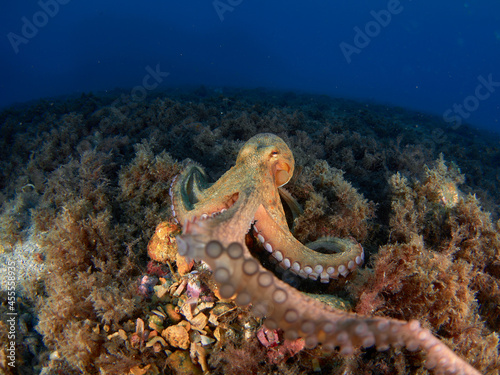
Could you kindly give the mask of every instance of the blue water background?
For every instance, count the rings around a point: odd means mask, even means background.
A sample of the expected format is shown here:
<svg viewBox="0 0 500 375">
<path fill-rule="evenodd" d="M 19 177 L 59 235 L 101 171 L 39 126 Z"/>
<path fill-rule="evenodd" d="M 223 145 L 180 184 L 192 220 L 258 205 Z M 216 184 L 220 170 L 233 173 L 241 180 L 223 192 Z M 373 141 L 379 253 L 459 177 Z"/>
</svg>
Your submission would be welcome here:
<svg viewBox="0 0 500 375">
<path fill-rule="evenodd" d="M 310 1 L 208 0 L 171 1 L 163 0 L 129 1 L 63 0 L 29 1 L 2 1 L 0 17 L 1 38 L 0 49 L 0 107 L 37 98 L 57 95 L 142 86 L 152 68 L 166 73 L 146 82 L 148 87 L 162 87 L 203 84 L 214 87 L 261 87 L 323 93 L 338 97 L 359 98 L 416 109 L 453 119 L 449 126 L 464 122 L 495 130 L 500 128 L 500 0 L 468 1 L 446 0 L 434 1 L 314 0 Z M 341 46 L 357 49 L 351 55 L 342 52 Z M 372 35 L 355 40 L 358 30 Z M 498 83 L 484 86 L 488 80 Z"/>
</svg>

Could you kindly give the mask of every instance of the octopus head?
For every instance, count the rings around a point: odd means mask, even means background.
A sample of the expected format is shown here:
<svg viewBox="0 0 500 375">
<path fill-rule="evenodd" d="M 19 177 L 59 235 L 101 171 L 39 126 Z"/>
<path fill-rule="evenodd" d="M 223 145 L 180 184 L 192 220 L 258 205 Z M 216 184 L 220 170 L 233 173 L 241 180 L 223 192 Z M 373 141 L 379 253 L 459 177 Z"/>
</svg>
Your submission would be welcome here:
<svg viewBox="0 0 500 375">
<path fill-rule="evenodd" d="M 273 175 L 276 186 L 281 186 L 287 183 L 293 175 L 294 167 L 294 158 L 292 152 L 284 141 L 279 137 L 270 133 L 263 133 L 250 138 L 241 149 L 237 158 L 236 164 L 244 164 L 248 166 L 262 170 L 270 171 Z"/>
</svg>

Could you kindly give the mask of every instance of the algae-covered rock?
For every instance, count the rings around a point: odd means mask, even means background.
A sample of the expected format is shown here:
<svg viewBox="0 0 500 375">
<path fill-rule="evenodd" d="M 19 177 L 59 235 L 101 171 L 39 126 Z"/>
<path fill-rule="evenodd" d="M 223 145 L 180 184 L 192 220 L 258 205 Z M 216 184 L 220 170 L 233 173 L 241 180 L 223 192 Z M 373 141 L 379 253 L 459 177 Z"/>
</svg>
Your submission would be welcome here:
<svg viewBox="0 0 500 375">
<path fill-rule="evenodd" d="M 180 227 L 176 224 L 170 221 L 159 223 L 156 228 L 155 232 L 148 245 L 148 254 L 150 258 L 161 263 L 167 262 L 175 262 L 177 255 L 177 246 L 175 236 L 181 233 Z"/>
<path fill-rule="evenodd" d="M 189 352 L 181 350 L 177 350 L 170 355 L 167 360 L 167 365 L 173 370 L 176 375 L 200 375 L 203 373 L 199 367 L 192 363 Z"/>
</svg>

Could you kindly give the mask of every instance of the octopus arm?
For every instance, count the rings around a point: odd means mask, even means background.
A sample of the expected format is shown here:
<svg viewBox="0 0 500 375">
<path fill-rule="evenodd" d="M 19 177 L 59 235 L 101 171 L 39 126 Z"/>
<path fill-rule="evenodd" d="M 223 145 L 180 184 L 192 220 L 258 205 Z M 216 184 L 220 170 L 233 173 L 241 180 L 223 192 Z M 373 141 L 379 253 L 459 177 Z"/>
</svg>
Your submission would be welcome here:
<svg viewBox="0 0 500 375">
<path fill-rule="evenodd" d="M 439 374 L 462 374 L 466 375 L 479 374 L 476 370 L 460 358 L 428 330 L 421 327 L 417 320 L 409 322 L 379 317 L 367 317 L 334 309 L 306 296 L 280 280 L 260 265 L 252 256 L 244 244 L 237 242 L 231 243 L 227 247 L 215 240 L 203 242 L 197 238 L 197 223 L 190 223 L 188 232 L 178 237 L 179 253 L 187 258 L 201 260 L 207 263 L 213 272 L 213 276 L 219 288 L 220 295 L 224 298 L 234 297 L 237 304 L 241 306 L 252 304 L 253 313 L 261 317 L 266 317 L 265 325 L 270 329 L 282 328 L 287 339 L 304 337 L 307 347 L 312 348 L 319 344 L 326 350 L 333 350 L 338 347 L 342 354 L 349 355 L 359 346 L 368 347 L 375 345 L 378 350 L 384 350 L 391 346 L 404 346 L 410 350 L 422 350 L 426 356 L 425 367 L 434 369 Z"/>
<path fill-rule="evenodd" d="M 324 246 L 327 250 L 334 248 L 340 251 L 332 254 L 321 253 L 306 246 L 301 243 L 286 229 L 277 223 L 262 204 L 257 210 L 254 217 L 255 221 L 254 227 L 257 237 L 267 251 L 280 262 L 280 266 L 293 272 L 305 278 L 318 279 L 322 282 L 329 282 L 330 279 L 334 279 L 339 277 L 339 275 L 345 276 L 361 265 L 364 259 L 364 254 L 363 249 L 360 244 L 351 239 L 346 239 L 332 238 L 323 240 Z"/>
</svg>

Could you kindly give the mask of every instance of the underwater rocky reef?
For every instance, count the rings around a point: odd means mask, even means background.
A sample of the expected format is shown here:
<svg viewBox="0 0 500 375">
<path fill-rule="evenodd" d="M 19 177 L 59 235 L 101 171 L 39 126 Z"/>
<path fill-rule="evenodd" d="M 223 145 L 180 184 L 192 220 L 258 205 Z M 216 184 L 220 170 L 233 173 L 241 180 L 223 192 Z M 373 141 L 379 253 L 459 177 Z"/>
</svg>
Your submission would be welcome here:
<svg viewBox="0 0 500 375">
<path fill-rule="evenodd" d="M 252 234 L 245 239 L 253 254 L 265 267 L 299 291 L 342 311 L 407 321 L 416 320 L 482 374 L 499 374 L 500 238 L 500 137 L 465 126 L 453 130 L 437 117 L 392 107 L 323 96 L 259 90 L 197 88 L 150 93 L 144 102 L 117 101 L 126 91 L 48 99 L 9 108 L 0 113 L 1 128 L 0 149 L 0 267 L 4 276 L 14 263 L 15 289 L 2 279 L 0 315 L 0 372 L 7 374 L 275 374 L 417 374 L 434 373 L 426 368 L 423 353 L 396 346 L 383 351 L 355 347 L 353 353 L 326 352 L 319 346 L 309 349 L 303 338 L 290 339 L 279 329 L 268 329 L 250 307 L 238 306 L 220 291 L 205 263 L 187 261 L 177 253 L 175 236 L 182 232 L 173 217 L 169 190 L 174 179 L 192 160 L 204 168 L 208 180 L 215 182 L 234 165 L 239 151 L 247 140 L 259 133 L 272 133 L 283 139 L 295 157 L 295 172 L 285 187 L 301 206 L 300 214 L 287 211 L 287 219 L 295 237 L 306 244 L 327 236 L 354 239 L 364 247 L 364 265 L 344 276 L 321 283 L 278 269 Z M 15 332 L 15 367 L 10 366 L 8 346 Z M 16 312 L 14 330 L 7 320 Z"/>
</svg>

